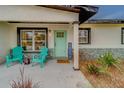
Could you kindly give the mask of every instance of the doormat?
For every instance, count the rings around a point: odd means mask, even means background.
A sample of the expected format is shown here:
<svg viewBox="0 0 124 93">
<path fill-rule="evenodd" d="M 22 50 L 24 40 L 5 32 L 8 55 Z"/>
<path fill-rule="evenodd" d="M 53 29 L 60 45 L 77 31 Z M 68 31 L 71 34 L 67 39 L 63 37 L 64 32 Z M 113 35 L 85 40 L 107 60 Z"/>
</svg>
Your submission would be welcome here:
<svg viewBox="0 0 124 93">
<path fill-rule="evenodd" d="M 68 64 L 70 63 L 68 59 L 57 59 L 57 63 Z"/>
</svg>

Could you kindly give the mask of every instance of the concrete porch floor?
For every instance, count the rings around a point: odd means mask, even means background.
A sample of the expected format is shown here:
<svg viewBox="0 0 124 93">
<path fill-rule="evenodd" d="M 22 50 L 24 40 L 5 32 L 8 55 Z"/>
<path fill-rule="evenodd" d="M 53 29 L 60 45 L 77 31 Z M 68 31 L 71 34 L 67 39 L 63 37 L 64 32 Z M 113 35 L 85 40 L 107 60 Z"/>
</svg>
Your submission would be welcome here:
<svg viewBox="0 0 124 93">
<path fill-rule="evenodd" d="M 25 72 L 26 76 L 30 76 L 35 83 L 40 82 L 39 84 L 41 88 L 87 88 L 92 87 L 90 83 L 88 81 L 80 71 L 74 71 L 73 69 L 73 65 L 72 63 L 68 64 L 61 64 L 57 63 L 55 59 L 53 60 L 51 60 L 46 63 L 44 69 L 41 69 L 39 65 L 40 64 L 36 64 L 33 68 L 31 64 L 30 65 L 26 65 L 14 64 L 15 65 L 11 66 L 8 68 L 4 65 L 0 65 L 0 88 L 6 88 L 10 87 L 10 82 L 11 84 L 12 80 L 17 80 L 18 77 L 20 77 L 19 70 L 19 68 L 24 66 L 25 70 Z"/>
</svg>

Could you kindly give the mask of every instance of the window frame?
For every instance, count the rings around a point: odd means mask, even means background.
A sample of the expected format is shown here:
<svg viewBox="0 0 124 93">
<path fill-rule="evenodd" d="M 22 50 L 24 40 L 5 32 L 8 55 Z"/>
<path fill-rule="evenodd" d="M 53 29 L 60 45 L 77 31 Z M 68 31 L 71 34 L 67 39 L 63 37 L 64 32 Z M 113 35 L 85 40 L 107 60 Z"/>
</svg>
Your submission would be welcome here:
<svg viewBox="0 0 124 93">
<path fill-rule="evenodd" d="M 32 34 L 33 33 L 34 36 L 35 31 L 33 31 L 34 30 L 36 30 L 37 33 L 37 30 L 44 30 L 46 31 L 45 36 L 46 34 L 46 47 L 48 47 L 48 29 L 46 28 L 32 27 L 17 27 L 17 45 L 19 46 L 23 45 L 21 43 L 21 31 L 28 30 L 32 30 Z M 33 50 L 27 50 L 23 52 L 39 52 L 39 50 L 35 50 L 31 49 Z M 34 49 L 35 49 L 34 45 L 35 47 L 35 42 L 32 47 L 34 47 Z M 36 41 L 32 41 L 32 43 L 34 42 Z M 34 40 L 33 37 L 32 39 Z"/>
<path fill-rule="evenodd" d="M 79 28 L 79 30 L 86 30 L 88 31 L 88 38 L 87 36 L 88 42 L 84 43 L 81 43 L 79 42 L 80 45 L 87 44 L 91 44 L 91 28 Z M 81 31 L 79 31 L 79 32 L 80 32 Z M 78 33 L 78 35 L 79 35 L 79 34 Z M 79 37 L 80 39 L 80 36 Z M 79 40 L 79 39 L 78 38 L 78 40 Z"/>
<path fill-rule="evenodd" d="M 124 36 L 124 28 L 121 28 L 121 44 L 124 44 L 124 38 L 123 40 Z"/>
</svg>

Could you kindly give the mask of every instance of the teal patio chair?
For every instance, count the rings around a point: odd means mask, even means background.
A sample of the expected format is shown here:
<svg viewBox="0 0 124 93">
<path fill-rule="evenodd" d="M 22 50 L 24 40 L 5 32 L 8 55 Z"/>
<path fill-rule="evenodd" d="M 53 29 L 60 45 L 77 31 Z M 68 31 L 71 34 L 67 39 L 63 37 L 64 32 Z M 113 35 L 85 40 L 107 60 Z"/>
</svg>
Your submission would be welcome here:
<svg viewBox="0 0 124 93">
<path fill-rule="evenodd" d="M 47 58 L 46 58 L 48 54 L 48 48 L 41 48 L 40 51 L 41 52 L 37 55 L 32 55 L 32 59 L 31 62 L 34 63 L 40 63 L 40 66 L 41 68 L 44 67 L 44 63 L 45 63 Z M 32 65 L 33 67 L 33 64 Z"/>
<path fill-rule="evenodd" d="M 21 65 L 23 62 L 23 48 L 19 46 L 18 46 L 14 48 L 13 47 L 11 54 L 8 54 L 6 57 L 6 66 L 9 67 L 9 64 L 13 62 L 19 62 Z"/>
</svg>

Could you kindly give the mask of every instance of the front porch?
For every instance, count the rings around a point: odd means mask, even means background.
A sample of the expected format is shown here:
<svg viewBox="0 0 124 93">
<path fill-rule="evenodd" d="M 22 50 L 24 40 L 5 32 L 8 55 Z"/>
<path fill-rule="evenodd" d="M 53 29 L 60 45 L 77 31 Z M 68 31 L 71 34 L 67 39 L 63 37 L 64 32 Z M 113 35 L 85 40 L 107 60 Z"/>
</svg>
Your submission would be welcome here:
<svg viewBox="0 0 124 93">
<path fill-rule="evenodd" d="M 5 25 L 5 27 L 2 26 L 3 28 L 8 27 L 8 29 L 4 31 L 4 30 L 0 30 L 0 31 L 2 38 L 0 41 L 0 54 L 1 52 L 0 56 L 1 55 L 5 57 L 8 53 L 9 55 L 10 50 L 18 45 L 23 47 L 24 51 L 24 55 L 28 55 L 31 57 L 32 54 L 39 53 L 39 51 L 40 47 L 44 46 L 48 48 L 49 50 L 49 56 L 47 57 L 53 58 L 60 57 L 64 57 L 68 58 L 68 46 L 70 42 L 72 45 L 71 47 L 73 51 L 73 59 L 74 64 L 73 64 L 74 69 L 79 69 L 78 56 L 78 29 L 79 27 L 78 22 L 69 23 L 65 24 L 48 24 L 30 23 L 5 23 L 1 22 L 2 25 Z M 2 42 L 4 42 L 4 44 L 1 43 Z M 5 45 L 6 44 L 6 47 L 5 46 Z M 7 34 L 8 33 L 10 34 Z M 9 36 L 6 36 L 7 35 Z"/>
<path fill-rule="evenodd" d="M 68 57 L 68 46 L 70 42 L 72 44 L 73 56 L 74 68 L 75 70 L 79 69 L 79 60 L 78 56 L 79 50 L 79 41 L 78 43 L 79 35 L 78 37 L 79 24 L 83 23 L 85 21 L 96 13 L 98 9 L 96 7 L 88 6 L 74 6 L 70 7 L 62 6 L 0 6 L 1 15 L 0 16 L 0 55 L 4 56 L 5 57 L 8 53 L 9 55 L 10 49 L 11 49 L 19 45 L 19 46 L 23 47 L 24 51 L 24 53 L 30 53 L 28 54 L 39 52 L 40 48 L 43 47 L 47 47 L 50 51 L 49 50 L 50 55 L 51 55 L 55 57 Z M 10 13 L 8 15 L 8 12 L 12 12 Z M 0 61 L 0 63 L 4 63 L 2 62 Z"/>
<path fill-rule="evenodd" d="M 54 59 L 49 61 L 48 61 L 43 69 L 42 70 L 39 66 L 39 64 L 36 64 L 33 68 L 30 63 L 30 65 L 22 65 L 14 63 L 16 64 L 10 67 L 11 68 L 7 68 L 3 65 L 0 65 L 0 82 L 1 80 L 0 86 L 1 88 L 10 87 L 10 82 L 12 82 L 12 80 L 17 80 L 18 77 L 20 77 L 19 70 L 19 68 L 24 66 L 25 68 L 25 75 L 31 77 L 32 79 L 35 83 L 39 82 L 40 83 L 40 87 L 45 88 L 45 87 L 50 88 L 77 88 L 75 87 L 80 88 L 86 87 L 84 88 L 92 87 L 90 83 L 88 81 L 80 71 L 75 71 L 72 69 L 73 65 L 71 61 L 70 64 L 62 64 L 56 63 L 58 62 Z"/>
</svg>

